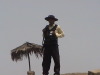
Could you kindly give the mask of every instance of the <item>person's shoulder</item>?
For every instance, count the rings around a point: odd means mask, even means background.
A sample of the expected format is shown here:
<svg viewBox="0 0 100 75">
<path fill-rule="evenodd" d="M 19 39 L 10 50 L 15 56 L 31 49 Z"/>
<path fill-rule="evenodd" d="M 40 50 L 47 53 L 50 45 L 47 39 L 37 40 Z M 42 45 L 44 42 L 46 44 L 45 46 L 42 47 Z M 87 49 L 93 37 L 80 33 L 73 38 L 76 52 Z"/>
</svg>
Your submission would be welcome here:
<svg viewBox="0 0 100 75">
<path fill-rule="evenodd" d="M 56 24 L 57 26 L 57 28 L 61 28 L 60 25 Z"/>
<path fill-rule="evenodd" d="M 49 25 L 47 25 L 43 28 L 45 29 L 49 27 Z"/>
<path fill-rule="evenodd" d="M 58 23 L 57 25 L 56 23 L 55 26 L 59 27 Z"/>
<path fill-rule="evenodd" d="M 46 25 L 42 30 L 43 32 L 46 31 L 46 30 L 49 26 L 50 25 Z"/>
</svg>

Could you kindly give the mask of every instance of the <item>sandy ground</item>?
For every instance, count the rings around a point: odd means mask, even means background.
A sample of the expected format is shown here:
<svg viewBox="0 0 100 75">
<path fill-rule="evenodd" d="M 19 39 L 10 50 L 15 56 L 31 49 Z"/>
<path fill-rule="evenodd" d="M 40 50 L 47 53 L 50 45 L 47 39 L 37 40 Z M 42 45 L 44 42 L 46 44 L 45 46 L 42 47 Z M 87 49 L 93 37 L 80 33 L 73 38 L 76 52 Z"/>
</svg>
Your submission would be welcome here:
<svg viewBox="0 0 100 75">
<path fill-rule="evenodd" d="M 88 73 L 68 73 L 66 74 L 61 74 L 64 75 L 88 75 Z"/>
</svg>

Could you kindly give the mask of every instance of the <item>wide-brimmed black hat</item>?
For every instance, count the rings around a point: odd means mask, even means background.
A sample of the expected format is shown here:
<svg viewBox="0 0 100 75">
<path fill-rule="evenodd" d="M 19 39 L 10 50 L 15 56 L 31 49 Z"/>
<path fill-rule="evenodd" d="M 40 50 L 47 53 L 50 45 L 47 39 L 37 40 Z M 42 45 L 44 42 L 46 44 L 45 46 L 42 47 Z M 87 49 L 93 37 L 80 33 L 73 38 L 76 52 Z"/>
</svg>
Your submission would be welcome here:
<svg viewBox="0 0 100 75">
<path fill-rule="evenodd" d="M 57 17 L 56 19 L 54 15 L 50 15 L 44 19 L 48 21 L 50 19 L 55 19 L 53 20 L 58 21 Z"/>
</svg>

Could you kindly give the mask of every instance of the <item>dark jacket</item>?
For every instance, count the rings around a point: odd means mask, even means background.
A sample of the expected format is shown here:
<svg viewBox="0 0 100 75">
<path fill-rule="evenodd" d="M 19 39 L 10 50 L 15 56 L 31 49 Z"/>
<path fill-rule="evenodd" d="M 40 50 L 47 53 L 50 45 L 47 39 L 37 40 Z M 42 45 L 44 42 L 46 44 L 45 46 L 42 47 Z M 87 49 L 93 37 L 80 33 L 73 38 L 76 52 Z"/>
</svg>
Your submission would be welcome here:
<svg viewBox="0 0 100 75">
<path fill-rule="evenodd" d="M 58 39 L 54 33 L 51 32 L 54 32 L 56 30 L 57 26 L 56 24 L 50 31 L 49 26 L 48 24 L 43 30 L 44 43 L 44 45 L 58 45 Z"/>
</svg>

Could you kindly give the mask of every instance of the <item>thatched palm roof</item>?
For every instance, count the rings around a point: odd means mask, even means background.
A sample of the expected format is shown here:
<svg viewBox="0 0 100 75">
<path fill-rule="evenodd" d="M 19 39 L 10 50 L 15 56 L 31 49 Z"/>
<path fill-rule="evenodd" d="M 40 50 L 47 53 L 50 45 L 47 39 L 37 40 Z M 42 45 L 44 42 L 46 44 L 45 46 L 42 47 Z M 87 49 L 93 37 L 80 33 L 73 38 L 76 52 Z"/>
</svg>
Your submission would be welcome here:
<svg viewBox="0 0 100 75">
<path fill-rule="evenodd" d="M 36 56 L 37 58 L 39 54 L 41 57 L 42 55 L 42 46 L 37 44 L 27 42 L 22 45 L 12 50 L 11 51 L 11 57 L 14 62 L 15 59 L 15 61 L 24 59 L 23 58 L 23 56 L 27 57 L 29 53 L 30 54 L 34 53 Z"/>
</svg>

